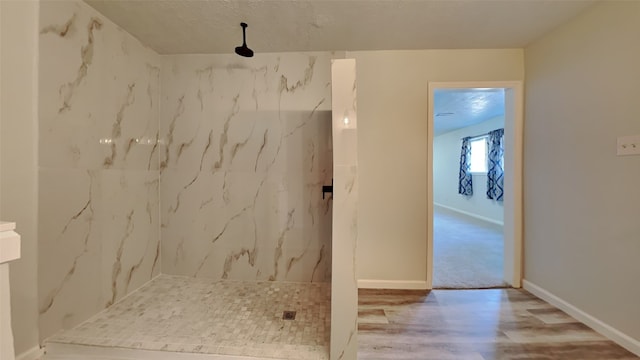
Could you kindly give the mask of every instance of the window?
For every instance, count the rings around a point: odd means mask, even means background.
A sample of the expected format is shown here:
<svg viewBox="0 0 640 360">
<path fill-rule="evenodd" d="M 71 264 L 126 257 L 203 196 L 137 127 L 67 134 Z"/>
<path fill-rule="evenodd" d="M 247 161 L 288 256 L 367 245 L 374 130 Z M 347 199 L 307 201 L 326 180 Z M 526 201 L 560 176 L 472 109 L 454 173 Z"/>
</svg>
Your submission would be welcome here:
<svg viewBox="0 0 640 360">
<path fill-rule="evenodd" d="M 487 136 L 470 139 L 471 150 L 470 173 L 487 173 Z"/>
</svg>

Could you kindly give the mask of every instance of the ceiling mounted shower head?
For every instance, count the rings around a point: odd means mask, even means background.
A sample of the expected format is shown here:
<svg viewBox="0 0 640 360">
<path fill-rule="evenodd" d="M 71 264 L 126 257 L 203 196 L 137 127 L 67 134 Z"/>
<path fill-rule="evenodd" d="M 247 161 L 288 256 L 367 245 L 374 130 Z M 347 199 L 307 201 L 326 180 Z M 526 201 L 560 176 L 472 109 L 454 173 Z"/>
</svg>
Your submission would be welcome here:
<svg viewBox="0 0 640 360">
<path fill-rule="evenodd" d="M 236 47 L 235 50 L 236 54 L 237 54 L 244 57 L 253 57 L 254 53 L 251 49 L 247 47 L 246 42 L 246 34 L 245 32 L 248 25 L 244 22 L 240 24 L 242 26 L 243 30 L 243 42 L 242 46 Z"/>
</svg>

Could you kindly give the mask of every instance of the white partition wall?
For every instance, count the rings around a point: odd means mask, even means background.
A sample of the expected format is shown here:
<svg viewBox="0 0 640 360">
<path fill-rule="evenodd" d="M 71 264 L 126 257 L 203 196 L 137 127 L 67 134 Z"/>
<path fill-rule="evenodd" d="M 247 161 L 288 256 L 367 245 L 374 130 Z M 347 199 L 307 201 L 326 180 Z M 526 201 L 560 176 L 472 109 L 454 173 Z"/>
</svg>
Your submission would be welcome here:
<svg viewBox="0 0 640 360">
<path fill-rule="evenodd" d="M 354 59 L 332 60 L 332 128 L 333 140 L 333 208 L 332 253 L 331 344 L 330 359 L 357 359 L 357 286 L 355 262 L 357 235 L 357 200 L 358 196 L 357 143 L 356 88 L 356 64 Z"/>
</svg>

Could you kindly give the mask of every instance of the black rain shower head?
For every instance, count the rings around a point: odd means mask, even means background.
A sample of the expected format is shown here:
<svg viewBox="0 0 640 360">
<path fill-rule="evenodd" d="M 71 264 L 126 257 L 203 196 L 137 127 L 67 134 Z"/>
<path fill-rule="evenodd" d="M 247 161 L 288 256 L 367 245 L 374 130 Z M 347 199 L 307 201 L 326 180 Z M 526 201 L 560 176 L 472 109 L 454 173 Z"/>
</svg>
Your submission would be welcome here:
<svg viewBox="0 0 640 360">
<path fill-rule="evenodd" d="M 254 53 L 251 49 L 247 47 L 246 42 L 246 36 L 245 32 L 248 25 L 244 22 L 240 24 L 242 26 L 243 30 L 243 42 L 242 46 L 236 47 L 235 50 L 236 54 L 237 54 L 244 57 L 253 57 Z"/>
</svg>

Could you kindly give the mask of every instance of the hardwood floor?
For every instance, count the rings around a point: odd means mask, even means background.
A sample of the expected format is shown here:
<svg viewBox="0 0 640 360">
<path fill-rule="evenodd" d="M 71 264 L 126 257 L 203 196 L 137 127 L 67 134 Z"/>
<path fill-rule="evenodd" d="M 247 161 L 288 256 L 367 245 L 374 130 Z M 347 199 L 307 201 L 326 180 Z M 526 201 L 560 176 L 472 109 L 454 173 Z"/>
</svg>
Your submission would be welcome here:
<svg viewBox="0 0 640 360">
<path fill-rule="evenodd" d="M 510 289 L 413 291 L 405 290 L 370 290 L 360 289 L 359 294 L 358 359 L 438 359 L 475 360 L 510 359 L 579 360 L 640 359 L 636 356 L 561 311 L 523 290 Z"/>
</svg>

